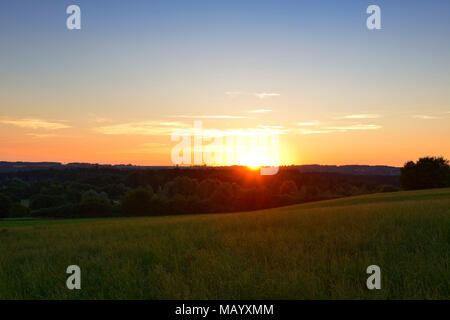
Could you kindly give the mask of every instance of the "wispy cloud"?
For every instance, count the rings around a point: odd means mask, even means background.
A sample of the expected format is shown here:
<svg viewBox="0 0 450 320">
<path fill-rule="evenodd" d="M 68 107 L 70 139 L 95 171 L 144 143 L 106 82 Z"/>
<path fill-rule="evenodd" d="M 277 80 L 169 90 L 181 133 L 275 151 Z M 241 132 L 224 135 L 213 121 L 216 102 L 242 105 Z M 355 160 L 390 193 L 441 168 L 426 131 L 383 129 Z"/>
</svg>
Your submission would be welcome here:
<svg viewBox="0 0 450 320">
<path fill-rule="evenodd" d="M 343 131 L 362 130 L 376 130 L 382 128 L 382 126 L 373 124 L 353 124 L 355 125 L 339 126 L 333 126 L 327 127 L 327 129 L 337 131 Z"/>
<path fill-rule="evenodd" d="M 428 120 L 437 119 L 438 119 L 438 117 L 429 115 L 413 115 L 412 117 L 416 119 Z"/>
<path fill-rule="evenodd" d="M 269 109 L 254 109 L 252 110 L 248 110 L 249 113 L 267 113 L 273 111 Z"/>
<path fill-rule="evenodd" d="M 279 125 L 258 125 L 258 128 L 268 129 L 273 130 L 271 129 L 278 130 L 280 130 L 278 131 L 284 133 L 288 130 L 283 126 Z"/>
<path fill-rule="evenodd" d="M 306 135 L 309 134 L 321 134 L 334 132 L 335 131 L 327 130 L 323 130 L 319 129 L 315 130 L 311 129 L 300 129 L 299 133 L 302 134 Z"/>
<path fill-rule="evenodd" d="M 307 122 L 298 122 L 297 125 L 300 126 L 315 126 L 319 125 L 319 122 L 315 121 L 311 121 Z"/>
<path fill-rule="evenodd" d="M 27 118 L 22 118 L 20 119 L 0 119 L 0 123 L 12 125 L 24 128 L 33 129 L 37 129 L 56 130 L 60 129 L 69 128 L 70 126 L 60 122 L 41 120 L 43 119 Z"/>
<path fill-rule="evenodd" d="M 261 92 L 253 93 L 237 91 L 229 91 L 224 93 L 230 97 L 235 97 L 243 95 L 252 95 L 260 99 L 264 99 L 268 98 L 277 97 L 281 95 L 281 94 L 273 92 Z"/>
<path fill-rule="evenodd" d="M 254 95 L 260 99 L 270 98 L 273 97 L 277 97 L 281 95 L 278 93 L 271 93 L 263 92 L 261 93 L 254 93 Z"/>
<path fill-rule="evenodd" d="M 241 116 L 223 115 L 177 115 L 172 117 L 176 117 L 181 118 L 196 119 L 246 119 L 250 118 L 246 116 Z"/>
<path fill-rule="evenodd" d="M 352 124 L 354 125 L 336 126 L 331 126 L 320 128 L 311 129 L 303 128 L 298 131 L 301 134 L 324 134 L 329 133 L 344 132 L 351 131 L 372 130 L 376 130 L 382 128 L 382 126 L 373 124 Z"/>
<path fill-rule="evenodd" d="M 268 128 L 275 128 L 280 129 L 284 128 L 284 126 L 278 125 L 259 125 L 259 127 Z"/>
<path fill-rule="evenodd" d="M 58 136 L 55 134 L 48 134 L 32 133 L 28 133 L 26 134 L 34 138 L 40 138 L 38 139 L 47 138 Z"/>
<path fill-rule="evenodd" d="M 231 97 L 235 97 L 243 94 L 242 92 L 236 91 L 227 91 L 229 92 L 225 92 L 225 94 Z"/>
<path fill-rule="evenodd" d="M 338 119 L 373 119 L 382 117 L 378 114 L 352 114 L 350 115 L 346 115 L 341 117 L 335 118 Z"/>
<path fill-rule="evenodd" d="M 164 121 L 141 121 L 139 122 L 133 122 L 117 124 L 106 126 L 99 127 L 95 129 L 98 132 L 109 135 L 172 135 L 173 130 L 183 128 L 189 127 L 189 125 L 181 122 L 175 121 L 170 122 Z"/>
</svg>

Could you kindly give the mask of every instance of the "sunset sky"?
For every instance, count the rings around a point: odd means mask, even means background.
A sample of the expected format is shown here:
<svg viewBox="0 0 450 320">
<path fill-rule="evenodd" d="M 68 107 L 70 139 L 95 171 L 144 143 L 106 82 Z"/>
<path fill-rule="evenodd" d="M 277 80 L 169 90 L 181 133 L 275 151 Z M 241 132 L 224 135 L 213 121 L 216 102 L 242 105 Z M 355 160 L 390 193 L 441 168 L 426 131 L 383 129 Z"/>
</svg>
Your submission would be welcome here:
<svg viewBox="0 0 450 320">
<path fill-rule="evenodd" d="M 102 1 L 18 1 L 0 2 L 0 161 L 37 161 L 127 163 L 149 165 L 171 165 L 171 151 L 176 143 L 171 140 L 173 130 L 192 128 L 195 120 L 201 120 L 204 129 L 243 132 L 271 129 L 279 131 L 281 164 L 375 164 L 398 165 L 425 155 L 450 157 L 450 1 L 312 1 L 308 4 L 298 1 L 161 1 Z M 366 25 L 366 7 L 375 3 L 381 7 L 382 30 L 367 30 Z M 81 7 L 82 30 L 66 29 L 66 6 L 76 4 Z"/>
</svg>

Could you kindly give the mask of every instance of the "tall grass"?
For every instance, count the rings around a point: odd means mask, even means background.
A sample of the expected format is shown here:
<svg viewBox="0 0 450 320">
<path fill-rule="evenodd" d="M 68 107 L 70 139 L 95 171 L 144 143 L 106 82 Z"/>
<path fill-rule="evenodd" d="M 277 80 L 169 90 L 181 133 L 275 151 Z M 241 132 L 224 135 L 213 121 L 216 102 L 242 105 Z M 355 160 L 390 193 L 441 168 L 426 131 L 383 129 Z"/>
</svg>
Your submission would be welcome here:
<svg viewBox="0 0 450 320">
<path fill-rule="evenodd" d="M 405 299 L 450 299 L 450 189 L 433 190 L 371 195 L 253 212 L 213 215 L 119 219 L 10 221 L 0 222 L 0 298 L 5 299 Z M 70 291 L 66 287 L 66 267 L 73 264 L 80 265 L 82 272 L 82 289 Z M 382 290 L 371 290 L 366 289 L 366 267 L 373 264 L 379 265 L 382 273 Z"/>
</svg>

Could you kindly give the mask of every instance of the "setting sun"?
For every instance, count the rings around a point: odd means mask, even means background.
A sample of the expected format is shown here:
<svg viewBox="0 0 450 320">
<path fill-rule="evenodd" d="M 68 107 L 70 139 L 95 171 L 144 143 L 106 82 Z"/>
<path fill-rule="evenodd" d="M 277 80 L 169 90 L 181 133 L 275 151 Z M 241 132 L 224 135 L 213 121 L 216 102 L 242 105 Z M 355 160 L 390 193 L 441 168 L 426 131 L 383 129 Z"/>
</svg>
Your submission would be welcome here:
<svg viewBox="0 0 450 320">
<path fill-rule="evenodd" d="M 245 156 L 240 162 L 239 160 L 239 165 L 243 165 L 253 170 L 255 170 L 263 166 L 268 166 L 274 161 L 272 161 L 266 157 L 258 157 L 258 155 L 250 155 L 252 154 Z"/>
</svg>

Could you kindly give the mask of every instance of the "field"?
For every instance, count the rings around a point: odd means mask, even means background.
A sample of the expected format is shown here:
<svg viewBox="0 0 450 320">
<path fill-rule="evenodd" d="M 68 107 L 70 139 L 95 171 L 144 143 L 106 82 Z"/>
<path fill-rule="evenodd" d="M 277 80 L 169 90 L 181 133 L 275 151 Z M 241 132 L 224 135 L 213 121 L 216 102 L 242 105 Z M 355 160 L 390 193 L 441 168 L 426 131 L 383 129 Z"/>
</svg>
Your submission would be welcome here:
<svg viewBox="0 0 450 320">
<path fill-rule="evenodd" d="M 73 220 L 12 220 L 0 221 L 0 299 L 406 299 L 450 299 L 450 188 L 420 191 L 378 194 L 305 204 L 260 211 L 225 214 L 162 217 Z M 73 264 L 80 265 L 82 274 L 82 289 L 70 291 L 66 287 L 66 267 Z M 380 266 L 382 274 L 382 290 L 368 290 L 366 286 L 366 267 L 373 264 Z"/>
</svg>

